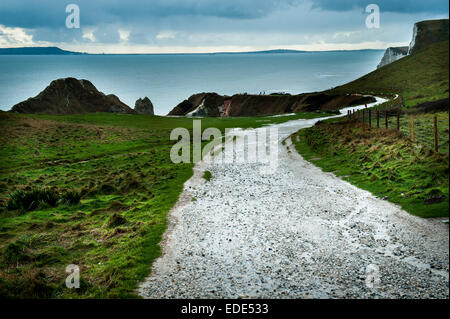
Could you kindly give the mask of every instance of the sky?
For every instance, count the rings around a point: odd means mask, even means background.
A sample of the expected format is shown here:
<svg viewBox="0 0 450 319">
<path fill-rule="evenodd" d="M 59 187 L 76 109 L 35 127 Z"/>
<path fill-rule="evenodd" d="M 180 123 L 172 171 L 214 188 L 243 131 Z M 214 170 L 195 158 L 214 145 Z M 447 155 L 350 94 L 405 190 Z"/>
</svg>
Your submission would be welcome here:
<svg viewBox="0 0 450 319">
<path fill-rule="evenodd" d="M 449 5 L 447 0 L 393 0 L 389 1 L 359 0 L 152 0 L 148 1 L 136 0 L 71 0 L 0 0 L 0 48 L 31 46 L 57 46 L 63 49 L 91 53 L 186 53 L 251 51 L 277 49 L 316 50 L 382 49 L 392 46 L 408 45 L 412 36 L 413 24 L 418 21 L 449 17 Z M 75 3 L 79 9 L 79 28 L 67 28 L 66 19 L 72 12 L 66 13 L 66 6 Z M 376 4 L 379 9 L 379 27 L 368 28 L 365 21 L 373 12 L 366 12 L 366 6 Z"/>
</svg>

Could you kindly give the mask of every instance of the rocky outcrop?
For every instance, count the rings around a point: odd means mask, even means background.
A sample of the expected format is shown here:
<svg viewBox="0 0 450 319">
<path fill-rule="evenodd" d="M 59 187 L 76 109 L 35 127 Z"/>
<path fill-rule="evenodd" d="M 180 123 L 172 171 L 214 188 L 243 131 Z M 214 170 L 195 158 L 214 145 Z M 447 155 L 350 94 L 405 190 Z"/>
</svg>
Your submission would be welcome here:
<svg viewBox="0 0 450 319">
<path fill-rule="evenodd" d="M 445 41 L 449 39 L 449 19 L 443 19 L 439 20 L 429 20 L 418 22 L 414 24 L 412 39 L 408 47 L 391 47 L 387 48 L 383 57 L 377 68 L 379 68 L 389 64 L 403 57 L 414 53 L 421 49 L 426 47 L 434 43 Z"/>
<path fill-rule="evenodd" d="M 409 47 L 407 46 L 403 46 L 405 47 L 390 47 L 386 50 L 384 55 L 381 61 L 378 65 L 377 68 L 379 68 L 391 63 L 403 57 L 407 56 Z"/>
<path fill-rule="evenodd" d="M 98 90 L 90 81 L 81 79 L 69 78 L 54 80 L 40 93 L 35 97 L 19 103 L 14 106 L 11 110 L 13 112 L 22 113 L 45 114 L 58 114 L 62 115 L 73 114 L 79 114 L 100 112 L 123 113 L 135 113 L 132 109 L 121 101 L 116 95 L 106 95 Z"/>
<path fill-rule="evenodd" d="M 218 117 L 222 115 L 223 111 L 223 107 L 225 102 L 230 97 L 218 95 L 217 93 L 200 93 L 193 95 L 176 106 L 168 115 L 185 116 L 195 117 L 198 116 L 205 116 Z"/>
<path fill-rule="evenodd" d="M 425 47 L 431 44 L 438 42 L 444 41 L 449 39 L 449 19 L 443 19 L 439 20 L 428 20 L 415 23 L 413 31 L 413 36 L 408 49 L 408 54 L 412 54 Z"/>
<path fill-rule="evenodd" d="M 135 106 L 134 111 L 138 114 L 154 115 L 154 108 L 151 100 L 147 97 L 142 98 L 144 99 L 140 98 L 135 102 Z"/>
<path fill-rule="evenodd" d="M 188 116 L 193 117 L 198 116 L 221 117 L 234 117 L 247 116 L 268 115 L 309 111 L 320 111 L 335 110 L 354 105 L 358 105 L 370 103 L 376 100 L 372 97 L 359 95 L 357 94 L 347 94 L 341 95 L 337 94 L 315 93 L 311 93 L 296 95 L 251 95 L 243 94 L 233 95 L 232 97 L 219 95 L 215 93 L 202 93 L 191 96 L 189 99 L 183 101 L 172 110 L 168 115 Z"/>
</svg>

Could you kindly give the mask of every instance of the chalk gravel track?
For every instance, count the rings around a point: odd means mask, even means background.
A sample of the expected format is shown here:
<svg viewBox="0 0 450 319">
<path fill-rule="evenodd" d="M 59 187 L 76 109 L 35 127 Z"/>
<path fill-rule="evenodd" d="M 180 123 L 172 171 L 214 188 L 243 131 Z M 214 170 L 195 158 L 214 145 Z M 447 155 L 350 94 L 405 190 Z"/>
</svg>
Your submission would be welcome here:
<svg viewBox="0 0 450 319">
<path fill-rule="evenodd" d="M 260 175 L 260 163 L 236 164 L 210 163 L 200 162 L 194 167 L 194 176 L 185 183 L 184 190 L 178 202 L 169 214 L 169 226 L 162 242 L 163 255 L 154 262 L 151 274 L 139 287 L 139 294 L 145 298 L 449 298 L 449 227 L 440 220 L 423 219 L 410 215 L 397 206 L 374 196 L 316 167 L 302 158 L 288 139 L 286 145 L 280 144 L 282 140 L 299 129 L 313 125 L 318 119 L 291 121 L 277 126 L 279 130 L 278 168 L 274 174 Z M 205 169 L 211 171 L 213 178 L 208 182 L 201 177 Z"/>
</svg>

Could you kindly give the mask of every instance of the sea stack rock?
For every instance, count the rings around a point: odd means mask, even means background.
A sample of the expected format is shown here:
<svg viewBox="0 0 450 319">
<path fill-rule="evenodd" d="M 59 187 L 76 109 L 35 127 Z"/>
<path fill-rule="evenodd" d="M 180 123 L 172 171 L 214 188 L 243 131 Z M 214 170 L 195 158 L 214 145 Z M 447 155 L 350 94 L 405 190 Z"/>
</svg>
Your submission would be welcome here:
<svg viewBox="0 0 450 319">
<path fill-rule="evenodd" d="M 144 99 L 140 98 L 135 102 L 135 106 L 134 111 L 138 114 L 154 115 L 154 108 L 151 100 L 147 97 L 142 98 Z"/>
<path fill-rule="evenodd" d="M 88 80 L 71 78 L 65 78 L 52 81 L 44 90 L 35 97 L 19 103 L 12 107 L 11 112 L 37 114 L 57 114 L 61 115 L 93 113 L 98 112 L 123 113 L 135 113 L 132 109 L 121 101 L 116 95 L 107 95 L 97 90 L 95 86 Z"/>
</svg>

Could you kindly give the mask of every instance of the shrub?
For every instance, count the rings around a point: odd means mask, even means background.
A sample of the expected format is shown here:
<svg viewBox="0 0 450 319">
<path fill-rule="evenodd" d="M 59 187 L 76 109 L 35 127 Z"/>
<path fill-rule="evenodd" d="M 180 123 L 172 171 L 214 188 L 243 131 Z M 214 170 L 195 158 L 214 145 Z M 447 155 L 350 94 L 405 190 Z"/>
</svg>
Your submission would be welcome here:
<svg viewBox="0 0 450 319">
<path fill-rule="evenodd" d="M 18 209 L 22 211 L 31 211 L 37 208 L 41 205 L 45 204 L 54 207 L 57 205 L 58 199 L 58 193 L 53 190 L 47 189 L 41 190 L 35 189 L 30 191 L 16 190 L 8 196 L 10 197 L 7 203 L 7 210 L 13 210 Z"/>
<path fill-rule="evenodd" d="M 25 252 L 25 246 L 23 242 L 17 241 L 18 242 L 13 242 L 11 243 L 5 248 L 4 253 L 5 260 L 9 263 L 14 264 L 18 262 L 28 261 L 30 258 Z"/>
<path fill-rule="evenodd" d="M 53 285 L 49 284 L 49 279 L 44 273 L 39 270 L 23 271 L 20 277 L 13 278 L 12 280 L 8 278 L 0 278 L 0 298 L 9 298 L 13 299 L 22 298 L 28 298 L 26 299 L 37 298 L 44 299 L 53 297 L 54 287 Z"/>
<path fill-rule="evenodd" d="M 81 193 L 76 191 L 65 191 L 61 196 L 59 200 L 59 203 L 69 205 L 75 205 L 79 203 L 81 198 Z"/>
<path fill-rule="evenodd" d="M 19 190 L 10 193 L 9 198 L 7 202 L 7 210 L 20 210 L 23 212 L 31 211 L 38 208 L 55 207 L 59 204 L 74 205 L 78 204 L 80 202 L 81 194 L 75 191 L 67 191 L 60 195 L 57 191 L 50 189 L 34 189 L 29 191 Z"/>
</svg>

